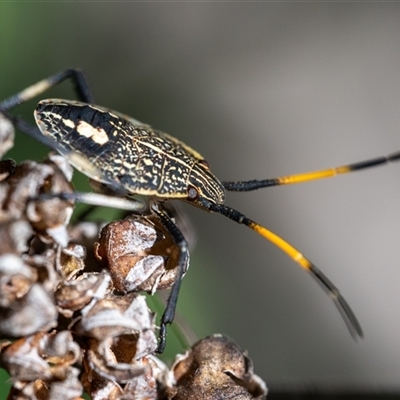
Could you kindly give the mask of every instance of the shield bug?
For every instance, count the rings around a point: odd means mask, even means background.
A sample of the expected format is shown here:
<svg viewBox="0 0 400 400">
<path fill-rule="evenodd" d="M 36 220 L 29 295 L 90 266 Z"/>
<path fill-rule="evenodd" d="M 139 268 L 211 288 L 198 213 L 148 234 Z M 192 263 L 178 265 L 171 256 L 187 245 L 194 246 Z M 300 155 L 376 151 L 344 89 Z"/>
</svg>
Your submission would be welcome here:
<svg viewBox="0 0 400 400">
<path fill-rule="evenodd" d="M 97 189 L 125 198 L 141 195 L 148 199 L 148 208 L 174 240 L 180 249 L 179 272 L 173 285 L 160 324 L 159 353 L 164 350 L 166 338 L 166 325 L 173 321 L 182 276 L 188 265 L 188 252 L 185 238 L 163 207 L 163 202 L 169 200 L 181 200 L 207 211 L 218 213 L 252 229 L 283 251 L 301 267 L 310 273 L 330 296 L 341 314 L 352 336 L 362 336 L 362 329 L 354 313 L 335 285 L 308 259 L 292 245 L 268 229 L 236 210 L 224 205 L 225 191 L 250 191 L 267 187 L 292 184 L 330 177 L 387 163 L 400 159 L 400 152 L 387 156 L 339 167 L 271 179 L 243 181 L 221 181 L 216 178 L 205 159 L 196 151 L 177 139 L 119 112 L 95 105 L 87 82 L 82 72 L 76 69 L 69 69 L 41 81 L 0 103 L 0 112 L 10 119 L 18 129 L 32 136 L 65 156 L 74 167 L 84 173 L 94 182 Z M 9 113 L 12 108 L 37 96 L 69 78 L 74 82 L 79 101 L 53 99 L 40 101 L 34 113 L 37 127 L 31 125 L 24 120 Z M 131 209 L 139 213 L 143 211 L 141 202 L 112 200 L 108 197 L 101 197 L 77 193 L 73 195 L 60 193 L 62 196 L 85 202 Z"/>
</svg>

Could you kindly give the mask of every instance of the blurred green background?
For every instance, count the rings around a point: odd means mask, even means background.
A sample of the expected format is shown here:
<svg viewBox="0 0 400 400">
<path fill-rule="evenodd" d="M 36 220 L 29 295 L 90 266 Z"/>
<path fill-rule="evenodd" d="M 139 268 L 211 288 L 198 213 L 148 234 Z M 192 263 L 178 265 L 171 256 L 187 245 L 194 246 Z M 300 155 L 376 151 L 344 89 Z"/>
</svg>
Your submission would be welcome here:
<svg viewBox="0 0 400 400">
<path fill-rule="evenodd" d="M 400 56 L 400 5 L 396 3 L 294 3 L 50 2 L 0 2 L 0 98 L 5 98 L 35 82 L 67 67 L 83 67 L 89 80 L 97 103 L 121 111 L 183 140 L 205 156 L 217 176 L 224 180 L 266 178 L 349 163 L 399 150 Z M 197 246 L 191 254 L 191 266 L 184 280 L 178 310 L 199 337 L 218 332 L 225 333 L 250 352 L 257 373 L 271 386 L 292 385 L 342 387 L 397 387 L 400 367 L 399 280 L 400 195 L 399 164 L 332 180 L 241 194 L 228 194 L 226 203 L 280 234 L 296 246 L 332 279 L 352 306 L 365 330 L 365 339 L 354 344 L 333 305 L 312 279 L 277 249 L 249 230 L 223 218 L 184 206 L 197 233 Z M 10 155 L 18 159 L 42 159 L 48 151 L 21 133 Z M 44 97 L 74 97 L 67 82 Z M 31 119 L 34 101 L 19 108 L 17 112 Z M 78 188 L 88 188 L 81 181 Z"/>
</svg>

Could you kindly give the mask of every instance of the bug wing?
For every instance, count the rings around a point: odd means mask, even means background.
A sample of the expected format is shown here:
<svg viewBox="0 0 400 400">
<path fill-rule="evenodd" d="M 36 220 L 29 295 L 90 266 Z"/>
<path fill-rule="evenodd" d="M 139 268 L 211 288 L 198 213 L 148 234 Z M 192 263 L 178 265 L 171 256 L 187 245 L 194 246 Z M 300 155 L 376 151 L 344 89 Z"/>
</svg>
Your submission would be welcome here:
<svg viewBox="0 0 400 400">
<path fill-rule="evenodd" d="M 122 187 L 130 194 L 137 194 L 153 196 L 164 198 L 181 198 L 187 196 L 188 178 L 195 162 L 203 157 L 178 140 L 162 132 L 156 131 L 132 118 L 105 108 L 80 102 L 51 99 L 42 101 L 38 104 L 35 114 L 37 124 L 43 134 L 51 139 L 57 144 L 56 148 L 59 152 L 68 157 L 72 165 L 89 177 L 98 182 L 117 187 Z"/>
<path fill-rule="evenodd" d="M 127 143 L 124 145 L 133 151 L 125 152 L 122 157 L 123 173 L 119 178 L 122 184 L 127 191 L 133 193 L 138 193 L 144 195 L 152 195 L 162 198 L 186 198 L 187 194 L 189 177 L 194 165 L 197 161 L 192 154 L 188 152 L 181 142 L 159 131 L 154 130 L 146 126 L 133 126 L 134 134 L 126 136 L 123 140 Z"/>
</svg>

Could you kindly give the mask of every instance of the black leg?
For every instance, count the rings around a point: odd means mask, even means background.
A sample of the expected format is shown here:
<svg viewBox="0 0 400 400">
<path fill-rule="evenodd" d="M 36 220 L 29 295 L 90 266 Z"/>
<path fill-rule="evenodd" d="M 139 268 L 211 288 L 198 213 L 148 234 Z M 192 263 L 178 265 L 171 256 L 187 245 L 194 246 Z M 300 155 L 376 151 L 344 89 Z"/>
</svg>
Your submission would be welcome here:
<svg viewBox="0 0 400 400">
<path fill-rule="evenodd" d="M 174 319 L 179 292 L 182 278 L 187 268 L 189 257 L 187 242 L 183 235 L 175 224 L 167 214 L 159 208 L 159 203 L 151 204 L 151 211 L 159 220 L 165 229 L 169 232 L 180 249 L 179 263 L 178 265 L 179 271 L 171 290 L 170 294 L 168 298 L 166 308 L 161 318 L 159 338 L 159 344 L 157 349 L 157 353 L 163 353 L 166 343 L 166 325 L 172 323 Z"/>
<path fill-rule="evenodd" d="M 79 100 L 89 103 L 93 103 L 93 98 L 87 81 L 82 71 L 78 69 L 68 69 L 40 81 L 32 85 L 18 93 L 0 102 L 0 113 L 3 113 L 15 126 L 20 131 L 32 137 L 47 146 L 62 153 L 62 148 L 54 141 L 43 136 L 43 135 L 37 127 L 31 124 L 20 117 L 11 115 L 8 111 L 25 102 L 26 102 L 43 93 L 47 90 L 59 84 L 68 79 L 72 80 Z"/>
<path fill-rule="evenodd" d="M 62 192 L 58 193 L 45 193 L 41 194 L 36 198 L 31 200 L 46 201 L 55 198 L 68 201 L 68 200 L 89 205 L 119 209 L 139 213 L 143 213 L 147 207 L 146 203 L 137 199 L 125 197 L 120 197 L 98 193 L 74 192 Z"/>
<path fill-rule="evenodd" d="M 79 100 L 88 103 L 93 103 L 93 98 L 87 81 L 82 71 L 78 69 L 68 69 L 58 73 L 40 81 L 32 85 L 18 93 L 0 102 L 0 112 L 9 111 L 20 104 L 30 100 L 35 97 L 40 95 L 49 89 L 59 84 L 68 79 L 72 80 Z"/>
</svg>

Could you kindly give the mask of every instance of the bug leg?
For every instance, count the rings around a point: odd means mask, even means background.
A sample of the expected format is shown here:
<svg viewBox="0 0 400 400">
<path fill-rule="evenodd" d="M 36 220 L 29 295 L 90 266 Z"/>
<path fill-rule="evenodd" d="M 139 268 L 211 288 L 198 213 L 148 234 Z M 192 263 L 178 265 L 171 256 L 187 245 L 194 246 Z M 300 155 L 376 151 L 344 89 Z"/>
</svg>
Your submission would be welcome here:
<svg viewBox="0 0 400 400">
<path fill-rule="evenodd" d="M 8 111 L 21 104 L 26 102 L 68 79 L 73 81 L 78 98 L 83 101 L 89 103 L 93 103 L 93 98 L 87 81 L 82 71 L 78 69 L 67 69 L 40 81 L 30 86 L 18 93 L 0 102 L 0 113 L 3 113 L 14 125 L 17 129 L 39 141 L 39 142 L 62 153 L 62 147 L 60 146 L 54 141 L 45 137 L 44 136 L 37 127 L 29 123 L 20 117 L 13 117 Z"/>
<path fill-rule="evenodd" d="M 177 302 L 182 278 L 187 268 L 189 260 L 189 254 L 186 240 L 181 232 L 172 220 L 167 214 L 167 213 L 160 209 L 158 202 L 151 205 L 151 212 L 157 217 L 163 226 L 171 235 L 175 242 L 179 247 L 180 251 L 179 262 L 178 268 L 179 268 L 178 274 L 173 285 L 168 298 L 166 308 L 161 318 L 159 338 L 159 344 L 156 353 L 163 353 L 166 343 L 166 328 L 167 324 L 171 324 L 174 320 Z"/>
<path fill-rule="evenodd" d="M 82 101 L 89 103 L 93 103 L 93 98 L 86 78 L 81 70 L 77 69 L 67 69 L 40 81 L 30 86 L 18 93 L 0 102 L 0 112 L 8 111 L 21 104 L 43 93 L 49 89 L 59 84 L 68 79 L 73 81 L 78 98 Z"/>
<path fill-rule="evenodd" d="M 147 206 L 144 202 L 136 199 L 112 196 L 99 193 L 75 192 L 62 192 L 58 193 L 44 193 L 32 200 L 46 201 L 53 198 L 57 198 L 68 201 L 73 201 L 94 206 L 113 208 L 140 213 L 144 212 Z"/>
<path fill-rule="evenodd" d="M 211 203 L 206 200 L 202 200 L 203 206 L 209 210 L 223 215 L 238 223 L 246 226 L 255 231 L 268 240 L 284 252 L 294 261 L 300 266 L 311 274 L 328 294 L 332 299 L 335 305 L 339 311 L 349 331 L 353 338 L 362 337 L 363 335 L 362 329 L 354 313 L 336 286 L 310 261 L 299 251 L 296 248 L 273 232 L 248 218 L 243 214 L 231 208 L 224 205 Z"/>
<path fill-rule="evenodd" d="M 361 170 L 387 164 L 387 163 L 400 160 L 400 151 L 389 155 L 346 165 L 327 169 L 296 174 L 271 179 L 242 181 L 226 181 L 222 183 L 226 190 L 231 191 L 249 191 L 256 190 L 261 188 L 307 182 L 309 181 L 333 177 L 338 175 Z"/>
</svg>

